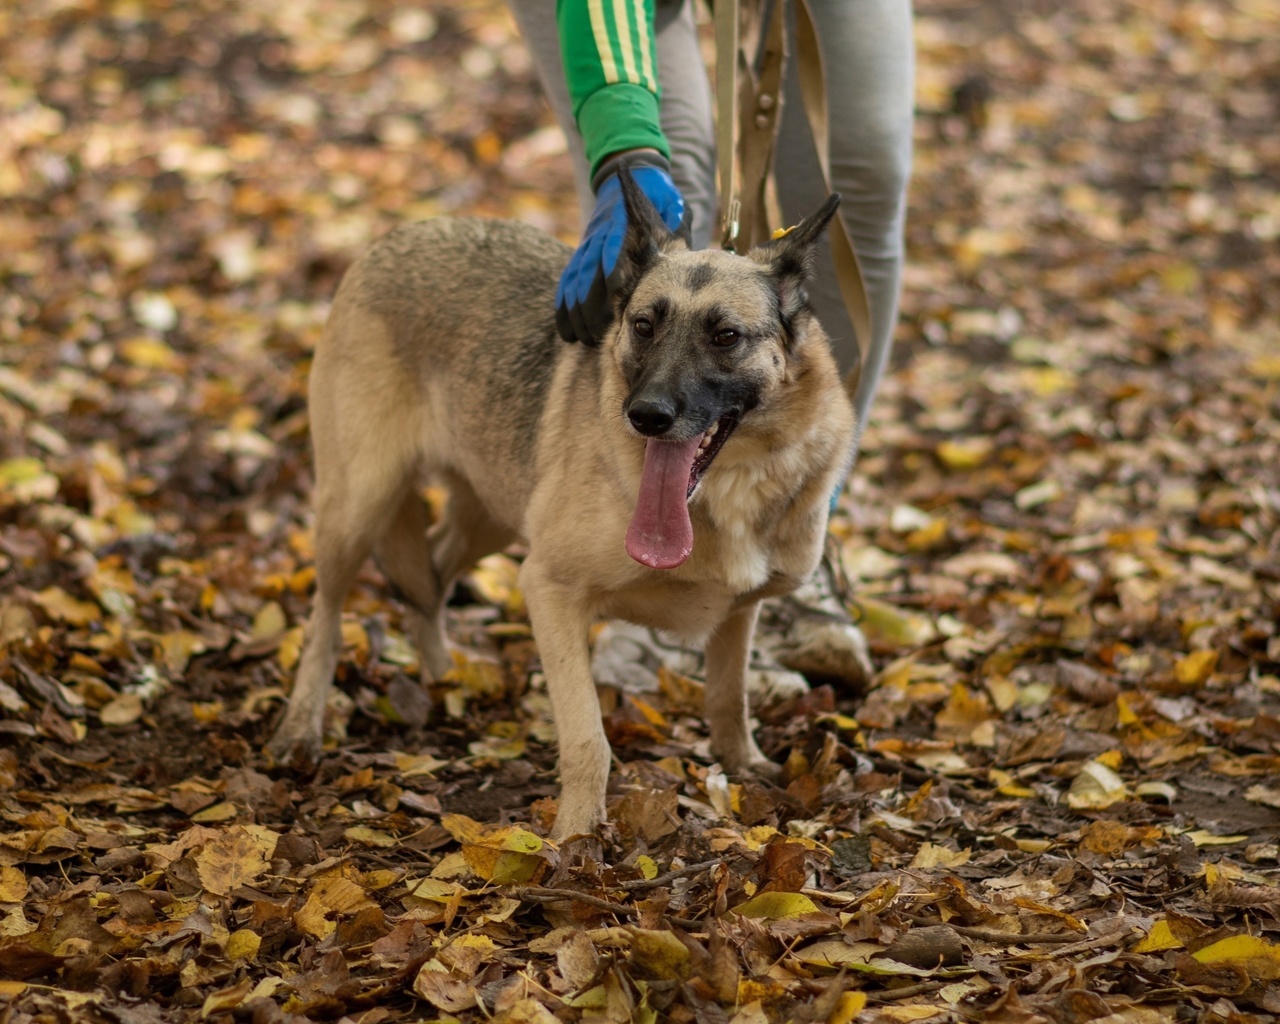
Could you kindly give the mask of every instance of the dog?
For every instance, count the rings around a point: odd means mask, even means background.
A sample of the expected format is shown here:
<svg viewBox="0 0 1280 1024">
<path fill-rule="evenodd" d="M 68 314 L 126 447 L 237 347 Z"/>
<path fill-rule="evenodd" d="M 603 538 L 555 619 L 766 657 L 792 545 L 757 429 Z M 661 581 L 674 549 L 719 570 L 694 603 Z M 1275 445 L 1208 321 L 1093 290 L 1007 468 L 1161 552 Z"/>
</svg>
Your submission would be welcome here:
<svg viewBox="0 0 1280 1024">
<path fill-rule="evenodd" d="M 831 497 L 851 461 L 855 418 L 824 331 L 807 305 L 805 283 L 838 195 L 790 231 L 744 256 L 721 250 L 693 251 L 669 230 L 626 172 L 621 177 L 629 221 L 619 260 L 610 326 L 598 346 L 563 343 L 556 333 L 553 296 L 571 249 L 534 228 L 514 221 L 444 218 L 397 228 L 371 245 L 345 275 L 316 351 L 308 389 L 315 467 L 316 594 L 293 692 L 269 749 L 276 757 L 319 753 L 326 700 L 341 645 L 340 616 L 345 595 L 371 552 L 404 599 L 427 681 L 451 668 L 442 612 L 451 586 L 477 560 L 520 540 L 529 546 L 519 577 L 549 689 L 558 733 L 561 788 L 553 838 L 593 832 L 604 820 L 610 753 L 589 664 L 589 629 L 597 617 L 626 619 L 706 643 L 706 708 L 713 752 L 728 772 L 778 775 L 750 733 L 745 678 L 760 601 L 794 591 L 819 565 Z M 419 490 L 430 481 L 449 495 L 434 524 Z"/>
</svg>

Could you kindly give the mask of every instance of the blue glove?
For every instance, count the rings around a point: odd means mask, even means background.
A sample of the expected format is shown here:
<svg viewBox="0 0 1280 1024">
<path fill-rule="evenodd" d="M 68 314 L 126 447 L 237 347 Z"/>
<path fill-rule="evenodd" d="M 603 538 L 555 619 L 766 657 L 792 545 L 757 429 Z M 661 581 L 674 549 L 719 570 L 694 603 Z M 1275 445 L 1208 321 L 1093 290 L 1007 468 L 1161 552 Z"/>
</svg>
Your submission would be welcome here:
<svg viewBox="0 0 1280 1024">
<path fill-rule="evenodd" d="M 627 227 L 627 213 L 617 174 L 618 168 L 624 164 L 629 167 L 636 183 L 653 204 L 665 224 L 674 232 L 684 228 L 685 204 L 670 175 L 668 162 L 657 154 L 628 154 L 605 162 L 595 177 L 596 205 L 581 242 L 561 276 L 556 295 L 556 324 L 562 339 L 593 345 L 600 344 L 612 318 L 611 299 L 619 283 L 618 264 Z"/>
</svg>

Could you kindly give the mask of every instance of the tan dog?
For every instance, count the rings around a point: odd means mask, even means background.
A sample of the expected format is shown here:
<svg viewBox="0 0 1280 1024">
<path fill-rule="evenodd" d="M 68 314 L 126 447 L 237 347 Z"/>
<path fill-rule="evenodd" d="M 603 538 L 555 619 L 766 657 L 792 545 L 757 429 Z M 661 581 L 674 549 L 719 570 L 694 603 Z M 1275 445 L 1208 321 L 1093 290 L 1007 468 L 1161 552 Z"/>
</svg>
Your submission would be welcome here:
<svg viewBox="0 0 1280 1024">
<path fill-rule="evenodd" d="M 706 641 L 706 706 L 713 751 L 728 772 L 774 771 L 749 732 L 745 677 L 759 601 L 794 590 L 819 563 L 830 497 L 850 461 L 854 419 L 824 332 L 806 305 L 804 285 L 819 236 L 839 204 L 837 195 L 787 235 L 742 257 L 718 250 L 692 252 L 667 230 L 627 174 L 623 176 L 629 219 L 613 322 L 601 347 L 562 343 L 554 326 L 553 297 L 570 249 L 532 228 L 515 222 L 443 219 L 399 228 L 373 244 L 346 275 L 314 357 L 309 408 L 316 463 L 316 600 L 291 702 L 269 749 L 279 756 L 320 750 L 325 703 L 340 646 L 340 615 L 345 595 L 370 552 L 408 601 L 427 680 L 450 669 L 442 609 L 452 583 L 478 559 L 522 538 L 529 546 L 520 577 L 550 691 L 559 735 L 562 790 L 555 836 L 589 832 L 603 821 L 610 756 L 589 665 L 589 627 L 599 617 L 621 618 Z M 432 524 L 418 491 L 426 480 L 445 487 L 449 497 L 442 521 Z"/>
</svg>

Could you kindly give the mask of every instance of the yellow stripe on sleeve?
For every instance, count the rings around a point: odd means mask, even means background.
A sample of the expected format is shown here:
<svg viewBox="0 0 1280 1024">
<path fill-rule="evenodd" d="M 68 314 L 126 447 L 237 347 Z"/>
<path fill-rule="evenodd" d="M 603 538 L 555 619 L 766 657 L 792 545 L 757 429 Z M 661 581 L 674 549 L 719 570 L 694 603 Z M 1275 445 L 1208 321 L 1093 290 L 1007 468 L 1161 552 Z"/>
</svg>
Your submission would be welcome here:
<svg viewBox="0 0 1280 1024">
<path fill-rule="evenodd" d="M 611 84 L 618 83 L 620 79 L 609 36 L 605 13 L 602 0 L 588 0 L 588 7 L 592 29 L 606 82 Z"/>
</svg>

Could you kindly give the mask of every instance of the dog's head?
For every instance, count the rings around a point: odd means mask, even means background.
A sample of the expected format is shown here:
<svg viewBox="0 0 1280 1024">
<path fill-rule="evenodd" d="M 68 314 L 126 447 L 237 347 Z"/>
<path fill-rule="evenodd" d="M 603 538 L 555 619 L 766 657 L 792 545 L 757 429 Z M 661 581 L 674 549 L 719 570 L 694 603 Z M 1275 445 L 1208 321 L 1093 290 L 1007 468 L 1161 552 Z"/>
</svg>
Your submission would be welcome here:
<svg viewBox="0 0 1280 1024">
<path fill-rule="evenodd" d="M 668 230 L 647 199 L 625 172 L 620 179 L 630 221 L 621 252 L 613 322 L 605 346 L 621 377 L 625 394 L 622 413 L 632 429 L 646 440 L 645 480 L 667 479 L 664 503 L 674 503 L 678 477 L 689 498 L 734 429 L 750 425 L 752 411 L 769 402 L 771 395 L 796 383 L 815 345 L 826 351 L 828 342 L 809 307 L 805 289 L 821 235 L 839 205 L 839 195 L 832 195 L 815 213 L 781 237 L 740 256 L 721 250 L 690 251 Z M 675 558 L 671 551 L 656 562 L 638 557 L 648 565 Z"/>
</svg>

